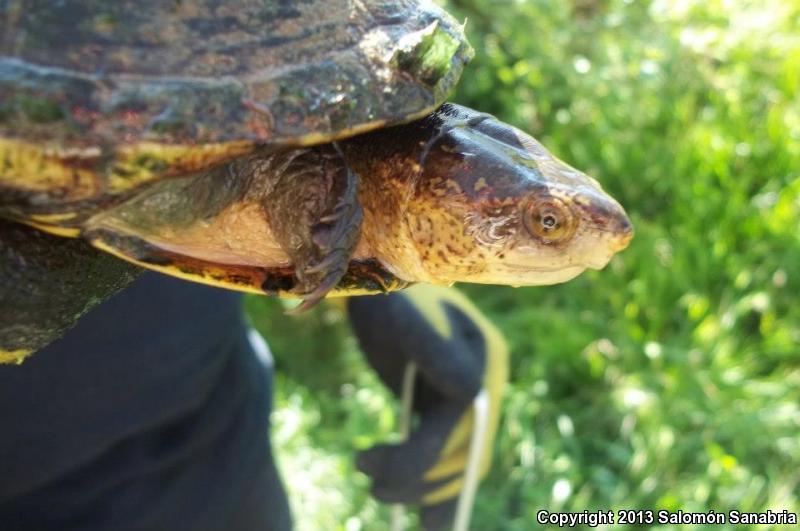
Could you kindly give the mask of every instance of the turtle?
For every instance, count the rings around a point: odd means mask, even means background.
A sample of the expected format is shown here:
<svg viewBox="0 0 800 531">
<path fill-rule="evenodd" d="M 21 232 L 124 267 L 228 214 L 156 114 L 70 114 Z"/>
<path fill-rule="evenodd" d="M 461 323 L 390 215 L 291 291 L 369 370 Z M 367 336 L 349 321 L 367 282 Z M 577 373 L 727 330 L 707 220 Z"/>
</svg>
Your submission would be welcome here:
<svg viewBox="0 0 800 531">
<path fill-rule="evenodd" d="M 20 359 L 62 334 L 85 311 L 129 282 L 141 267 L 224 288 L 303 299 L 296 311 L 306 310 L 326 296 L 389 292 L 417 282 L 537 285 L 568 281 L 588 267 L 601 268 L 632 238 L 632 226 L 623 208 L 592 178 L 557 159 L 529 135 L 489 115 L 445 101 L 473 53 L 461 25 L 440 8 L 426 1 L 336 0 L 218 2 L 214 0 L 97 2 L 93 0 L 25 1 L 0 2 L 0 241 L 0 359 Z"/>
</svg>

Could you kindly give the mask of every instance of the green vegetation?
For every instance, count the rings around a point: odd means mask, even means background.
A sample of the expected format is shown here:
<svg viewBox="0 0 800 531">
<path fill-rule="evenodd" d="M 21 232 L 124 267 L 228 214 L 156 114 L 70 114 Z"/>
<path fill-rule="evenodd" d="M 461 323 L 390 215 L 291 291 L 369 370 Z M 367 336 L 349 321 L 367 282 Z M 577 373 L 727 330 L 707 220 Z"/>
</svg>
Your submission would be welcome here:
<svg viewBox="0 0 800 531">
<path fill-rule="evenodd" d="M 693 0 L 538 0 L 511 2 L 453 0 L 446 5 L 466 26 L 477 55 L 465 72 L 454 100 L 491 113 L 534 134 L 559 157 L 594 175 L 629 210 L 638 233 L 632 245 L 601 272 L 592 271 L 563 286 L 522 289 L 462 286 L 506 333 L 513 347 L 512 374 L 493 470 L 480 491 L 473 522 L 475 530 L 531 530 L 537 510 L 660 508 L 678 510 L 799 510 L 800 456 L 800 257 L 800 0 Z M 366 478 L 352 470 L 353 449 L 392 436 L 396 406 L 362 362 L 340 314 L 330 306 L 298 318 L 283 317 L 279 302 L 252 298 L 247 303 L 254 321 L 270 340 L 278 364 L 274 439 L 292 495 L 299 529 L 385 529 L 389 510 L 368 498 Z"/>
</svg>

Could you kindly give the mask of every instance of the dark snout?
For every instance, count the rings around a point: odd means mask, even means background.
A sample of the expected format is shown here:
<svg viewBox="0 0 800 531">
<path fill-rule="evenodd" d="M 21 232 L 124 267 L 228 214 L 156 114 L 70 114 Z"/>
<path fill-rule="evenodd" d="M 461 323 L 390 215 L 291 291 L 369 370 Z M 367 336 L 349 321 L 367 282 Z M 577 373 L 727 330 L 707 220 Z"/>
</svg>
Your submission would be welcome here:
<svg viewBox="0 0 800 531">
<path fill-rule="evenodd" d="M 576 202 L 581 209 L 582 217 L 586 220 L 596 229 L 608 233 L 612 236 L 612 248 L 615 253 L 626 248 L 632 239 L 634 234 L 633 225 L 621 205 L 608 196 L 591 192 L 582 194 Z"/>
</svg>

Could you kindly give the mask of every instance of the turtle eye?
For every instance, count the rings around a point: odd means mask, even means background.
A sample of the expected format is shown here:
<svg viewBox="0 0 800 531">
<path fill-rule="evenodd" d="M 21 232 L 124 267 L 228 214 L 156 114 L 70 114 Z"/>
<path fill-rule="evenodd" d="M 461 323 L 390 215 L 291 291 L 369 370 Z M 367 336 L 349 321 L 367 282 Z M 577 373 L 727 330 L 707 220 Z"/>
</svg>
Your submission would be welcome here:
<svg viewBox="0 0 800 531">
<path fill-rule="evenodd" d="M 577 227 L 577 218 L 569 207 L 560 199 L 548 196 L 533 199 L 525 208 L 523 220 L 528 231 L 535 237 L 544 243 L 560 243 L 569 240 L 574 234 Z"/>
</svg>

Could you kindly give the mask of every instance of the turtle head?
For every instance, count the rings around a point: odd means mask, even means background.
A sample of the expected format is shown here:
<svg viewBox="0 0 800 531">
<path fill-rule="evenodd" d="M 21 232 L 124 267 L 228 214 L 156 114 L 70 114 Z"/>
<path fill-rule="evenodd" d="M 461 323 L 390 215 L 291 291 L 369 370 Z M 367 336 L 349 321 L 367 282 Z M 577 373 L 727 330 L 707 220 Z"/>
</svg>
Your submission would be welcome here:
<svg viewBox="0 0 800 531">
<path fill-rule="evenodd" d="M 587 268 L 602 269 L 614 254 L 626 248 L 633 235 L 632 226 L 623 208 L 601 188 L 596 180 L 557 159 L 532 137 L 487 115 L 454 105 L 446 105 L 430 118 L 439 120 L 437 132 L 422 149 L 420 160 L 422 176 L 417 183 L 408 216 L 410 233 L 431 280 L 443 282 L 457 281 L 515 285 L 539 285 L 563 282 L 575 277 Z"/>
</svg>

